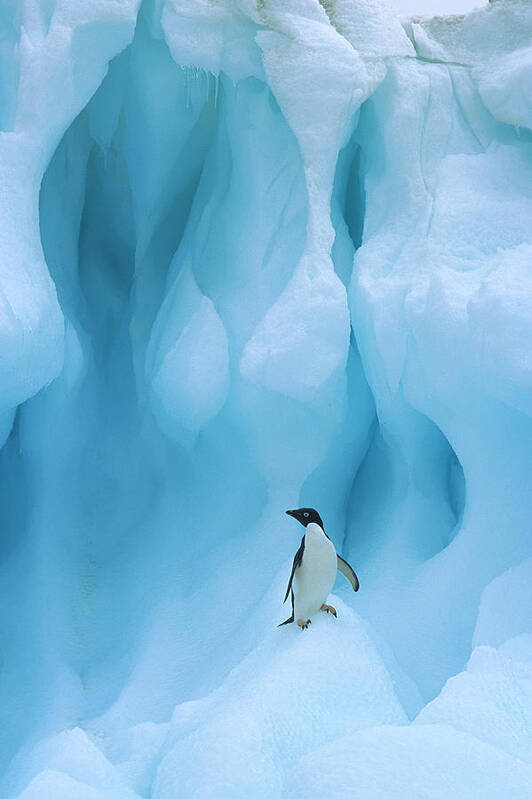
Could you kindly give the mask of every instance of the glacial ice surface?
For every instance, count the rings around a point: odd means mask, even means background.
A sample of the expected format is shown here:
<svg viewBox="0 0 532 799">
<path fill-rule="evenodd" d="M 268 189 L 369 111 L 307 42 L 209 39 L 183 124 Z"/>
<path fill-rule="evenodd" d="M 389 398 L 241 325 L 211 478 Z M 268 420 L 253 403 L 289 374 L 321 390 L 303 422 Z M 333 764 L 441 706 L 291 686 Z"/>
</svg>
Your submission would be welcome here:
<svg viewBox="0 0 532 799">
<path fill-rule="evenodd" d="M 499 0 L 461 17 L 399 20 L 383 2 L 364 0 L 7 0 L 0 11 L 0 492 L 0 795 L 6 799 L 260 799 L 330 797 L 364 799 L 528 799 L 532 794 L 532 276 L 532 181 L 531 66 L 532 6 L 525 0 Z M 356 596 L 340 575 L 333 591 L 338 620 L 321 613 L 306 632 L 276 625 L 289 614 L 281 601 L 302 530 L 282 512 L 299 504 L 318 507 L 338 551 L 356 567 L 362 587 Z"/>
</svg>

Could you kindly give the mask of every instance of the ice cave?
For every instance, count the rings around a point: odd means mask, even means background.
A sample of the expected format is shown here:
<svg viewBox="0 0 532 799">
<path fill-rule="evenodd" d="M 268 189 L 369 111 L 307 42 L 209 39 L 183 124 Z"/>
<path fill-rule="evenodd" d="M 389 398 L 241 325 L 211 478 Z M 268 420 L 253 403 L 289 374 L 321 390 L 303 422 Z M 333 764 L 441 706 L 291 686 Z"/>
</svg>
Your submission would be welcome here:
<svg viewBox="0 0 532 799">
<path fill-rule="evenodd" d="M 526 799 L 532 797 L 532 3 L 528 0 L 493 0 L 463 15 L 402 17 L 380 0 L 1 0 L 0 19 L 0 795 L 1 799 Z M 302 504 L 320 509 L 330 539 L 361 577 L 357 594 L 340 575 L 332 591 L 339 618 L 320 614 L 308 631 L 277 624 L 287 616 L 282 600 L 301 531 L 283 512 Z"/>
</svg>

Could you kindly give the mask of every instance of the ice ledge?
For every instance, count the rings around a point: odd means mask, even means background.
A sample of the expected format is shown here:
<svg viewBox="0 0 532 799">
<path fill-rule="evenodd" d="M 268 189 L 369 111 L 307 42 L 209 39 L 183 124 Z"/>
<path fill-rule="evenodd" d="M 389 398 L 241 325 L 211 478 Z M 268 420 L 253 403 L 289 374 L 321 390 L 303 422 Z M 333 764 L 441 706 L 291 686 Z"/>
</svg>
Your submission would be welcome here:
<svg viewBox="0 0 532 799">
<path fill-rule="evenodd" d="M 467 14 L 429 17 L 414 17 L 402 21 L 405 32 L 412 43 L 416 54 L 420 59 L 456 62 L 471 65 L 480 65 L 529 45 L 532 34 L 532 5 L 522 0 L 497 0 Z"/>
</svg>

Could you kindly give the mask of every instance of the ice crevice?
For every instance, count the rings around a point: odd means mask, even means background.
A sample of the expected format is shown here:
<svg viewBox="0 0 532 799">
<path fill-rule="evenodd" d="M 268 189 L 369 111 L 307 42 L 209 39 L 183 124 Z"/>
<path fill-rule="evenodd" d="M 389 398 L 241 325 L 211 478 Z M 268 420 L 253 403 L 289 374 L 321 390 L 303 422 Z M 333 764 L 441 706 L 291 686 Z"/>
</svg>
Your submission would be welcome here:
<svg viewBox="0 0 532 799">
<path fill-rule="evenodd" d="M 530 580 L 531 333 L 529 264 L 532 169 L 528 91 L 530 6 L 510 0 L 455 18 L 399 22 L 384 6 L 368 0 L 165 1 L 9 3 L 1 13 L 0 234 L 6 256 L 0 269 L 0 424 L 1 546 L 0 793 L 8 799 L 136 799 L 343 796 L 409 795 L 409 799 L 495 795 L 528 798 L 532 792 L 530 615 L 522 608 Z M 340 577 L 334 589 L 338 620 L 319 615 L 307 633 L 275 625 L 286 617 L 280 604 L 300 534 L 281 511 L 297 503 L 318 506 L 337 549 L 358 569 L 362 588 L 356 596 Z"/>
</svg>

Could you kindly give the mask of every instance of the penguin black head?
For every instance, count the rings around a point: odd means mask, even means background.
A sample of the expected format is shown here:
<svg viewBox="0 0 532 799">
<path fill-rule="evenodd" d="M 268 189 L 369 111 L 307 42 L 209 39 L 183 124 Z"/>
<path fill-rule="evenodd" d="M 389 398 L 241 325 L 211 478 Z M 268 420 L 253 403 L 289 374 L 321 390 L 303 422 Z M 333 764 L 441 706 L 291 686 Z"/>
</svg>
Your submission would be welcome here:
<svg viewBox="0 0 532 799">
<path fill-rule="evenodd" d="M 299 521 L 305 528 L 308 524 L 313 522 L 317 524 L 323 529 L 323 522 L 318 512 L 312 508 L 302 508 L 294 510 L 287 510 L 286 513 Z"/>
</svg>

